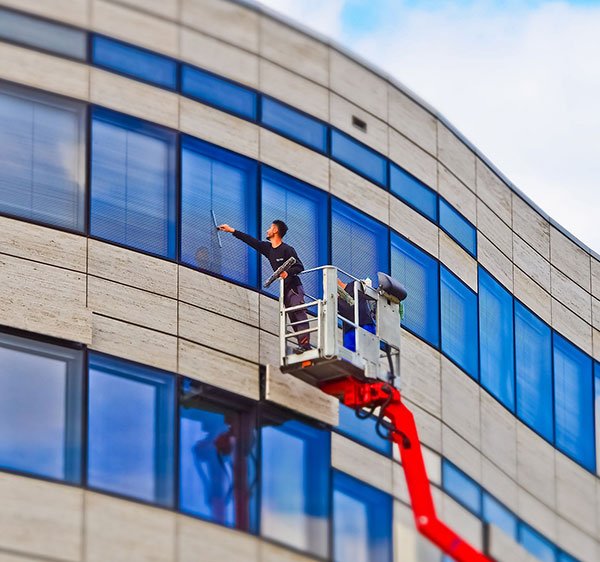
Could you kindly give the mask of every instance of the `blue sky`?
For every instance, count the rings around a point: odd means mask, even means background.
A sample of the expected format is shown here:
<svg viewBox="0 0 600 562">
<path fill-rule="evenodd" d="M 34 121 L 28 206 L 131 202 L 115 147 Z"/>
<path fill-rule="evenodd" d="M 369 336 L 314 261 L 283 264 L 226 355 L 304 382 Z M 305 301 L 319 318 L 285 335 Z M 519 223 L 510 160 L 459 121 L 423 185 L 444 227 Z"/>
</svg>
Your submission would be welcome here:
<svg viewBox="0 0 600 562">
<path fill-rule="evenodd" d="M 586 244 L 600 254 L 600 230 L 596 224 L 600 203 L 600 109 L 597 101 L 600 97 L 600 42 L 600 0 L 543 1 L 539 0 L 457 0 L 451 1 L 413 0 L 261 0 L 264 4 L 332 38 L 398 79 L 439 111 L 495 164 L 505 175 L 552 217 Z"/>
</svg>

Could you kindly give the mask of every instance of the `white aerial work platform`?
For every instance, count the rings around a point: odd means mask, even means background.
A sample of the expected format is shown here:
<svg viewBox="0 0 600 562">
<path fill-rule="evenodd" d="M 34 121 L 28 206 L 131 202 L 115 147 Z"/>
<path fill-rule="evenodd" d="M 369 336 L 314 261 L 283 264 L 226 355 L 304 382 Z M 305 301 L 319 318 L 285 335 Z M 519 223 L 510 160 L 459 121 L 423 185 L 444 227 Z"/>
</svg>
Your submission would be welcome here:
<svg viewBox="0 0 600 562">
<path fill-rule="evenodd" d="M 400 345 L 400 301 L 406 297 L 406 290 L 385 273 L 378 273 L 378 289 L 373 288 L 365 282 L 333 266 L 329 265 L 303 271 L 300 275 L 314 277 L 312 284 L 319 287 L 319 296 L 307 295 L 307 303 L 286 308 L 280 296 L 280 359 L 281 370 L 292 374 L 316 386 L 325 381 L 351 375 L 359 379 L 377 379 L 391 383 L 399 373 Z M 359 302 L 364 299 L 372 310 L 376 331 L 375 335 L 359 325 Z M 288 312 L 302 310 L 307 311 L 309 328 L 296 332 L 288 317 Z M 311 349 L 298 354 L 293 343 L 298 335 L 310 335 Z M 349 319 L 339 314 L 338 298 L 343 298 L 352 306 L 353 318 Z M 343 330 L 354 330 L 355 351 L 344 347 Z M 347 293 L 338 286 L 338 278 L 354 280 L 354 291 Z M 283 280 L 281 279 L 280 295 L 283 294 Z"/>
</svg>

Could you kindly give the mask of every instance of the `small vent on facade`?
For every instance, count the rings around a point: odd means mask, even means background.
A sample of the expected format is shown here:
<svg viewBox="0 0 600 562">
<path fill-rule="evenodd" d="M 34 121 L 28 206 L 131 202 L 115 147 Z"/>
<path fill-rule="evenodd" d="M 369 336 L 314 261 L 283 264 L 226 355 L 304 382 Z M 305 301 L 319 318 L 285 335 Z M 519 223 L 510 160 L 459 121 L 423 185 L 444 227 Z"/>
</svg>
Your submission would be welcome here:
<svg viewBox="0 0 600 562">
<path fill-rule="evenodd" d="M 355 116 L 352 117 L 352 122 L 353 126 L 354 126 L 363 132 L 367 133 L 367 123 L 359 118 Z"/>
</svg>

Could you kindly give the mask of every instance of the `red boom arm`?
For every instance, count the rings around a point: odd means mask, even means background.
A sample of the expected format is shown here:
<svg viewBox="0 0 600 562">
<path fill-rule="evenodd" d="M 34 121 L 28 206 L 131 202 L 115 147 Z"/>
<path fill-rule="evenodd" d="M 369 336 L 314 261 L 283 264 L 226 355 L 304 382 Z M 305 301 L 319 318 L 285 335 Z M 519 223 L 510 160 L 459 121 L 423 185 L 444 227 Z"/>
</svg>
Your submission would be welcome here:
<svg viewBox="0 0 600 562">
<path fill-rule="evenodd" d="M 413 415 L 401 401 L 400 391 L 385 382 L 363 382 L 349 377 L 322 384 L 319 388 L 326 393 L 338 397 L 347 407 L 358 408 L 380 406 L 382 410 L 380 415 L 390 419 L 392 429 L 391 438 L 399 447 L 416 525 L 419 532 L 458 562 L 492 562 L 492 560 L 471 546 L 437 517 L 430 489 L 430 485 L 422 455 L 420 443 Z"/>
</svg>

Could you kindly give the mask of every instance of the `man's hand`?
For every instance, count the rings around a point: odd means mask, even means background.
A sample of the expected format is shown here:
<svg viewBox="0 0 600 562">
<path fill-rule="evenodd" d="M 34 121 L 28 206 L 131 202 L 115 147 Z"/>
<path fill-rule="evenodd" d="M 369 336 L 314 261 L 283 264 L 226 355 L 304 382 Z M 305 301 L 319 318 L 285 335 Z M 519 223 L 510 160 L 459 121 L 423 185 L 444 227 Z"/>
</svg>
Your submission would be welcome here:
<svg viewBox="0 0 600 562">
<path fill-rule="evenodd" d="M 235 231 L 236 230 L 227 224 L 222 224 L 217 227 L 218 231 L 219 230 L 231 233 L 234 233 Z"/>
<path fill-rule="evenodd" d="M 280 275 L 280 278 L 285 279 L 288 277 L 288 273 L 287 271 L 283 271 Z"/>
</svg>

